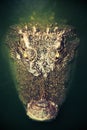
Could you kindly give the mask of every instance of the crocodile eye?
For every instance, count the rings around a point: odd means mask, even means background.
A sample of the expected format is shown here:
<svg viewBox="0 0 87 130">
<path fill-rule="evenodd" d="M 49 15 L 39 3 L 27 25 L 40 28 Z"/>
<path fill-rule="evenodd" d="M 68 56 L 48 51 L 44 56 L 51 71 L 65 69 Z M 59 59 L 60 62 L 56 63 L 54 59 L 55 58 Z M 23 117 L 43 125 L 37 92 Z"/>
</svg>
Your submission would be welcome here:
<svg viewBox="0 0 87 130">
<path fill-rule="evenodd" d="M 27 57 L 29 60 L 30 61 L 34 61 L 36 59 L 37 55 L 37 53 L 35 49 L 31 47 L 29 47 L 26 51 Z"/>
<path fill-rule="evenodd" d="M 57 49 L 55 48 L 51 48 L 49 51 L 49 58 L 54 61 L 58 58 L 59 58 L 59 54 Z"/>
</svg>

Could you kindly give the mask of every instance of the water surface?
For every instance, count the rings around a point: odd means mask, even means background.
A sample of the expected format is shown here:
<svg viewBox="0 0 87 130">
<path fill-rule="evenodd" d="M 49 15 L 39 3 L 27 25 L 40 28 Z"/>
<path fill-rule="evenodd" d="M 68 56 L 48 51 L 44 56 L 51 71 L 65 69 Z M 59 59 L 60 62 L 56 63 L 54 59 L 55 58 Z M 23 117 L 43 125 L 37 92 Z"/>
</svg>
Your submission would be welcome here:
<svg viewBox="0 0 87 130">
<path fill-rule="evenodd" d="M 87 38 L 86 40 L 87 35 L 86 30 L 87 32 L 87 27 L 86 22 L 87 24 L 86 11 L 86 6 L 84 2 L 78 1 L 63 1 L 53 0 L 55 1 L 49 0 L 37 0 L 39 1 L 33 0 L 20 0 L 10 1 L 10 0 L 5 3 L 4 1 L 3 1 L 0 6 L 0 127 L 5 130 L 9 129 L 19 129 L 23 130 L 28 129 L 32 130 L 37 128 L 39 130 L 44 129 L 48 129 L 69 130 L 75 130 L 84 129 L 86 125 L 87 115 L 87 105 L 86 101 L 87 97 L 87 82 L 86 84 L 87 61 L 86 54 L 87 50 Z M 65 21 L 66 23 L 66 20 L 68 24 L 72 25 L 76 28 L 78 36 L 79 36 L 81 41 L 80 44 L 79 51 L 79 55 L 77 59 L 75 76 L 74 77 L 73 82 L 70 89 L 66 100 L 62 106 L 57 118 L 54 121 L 50 122 L 42 123 L 33 121 L 28 118 L 25 113 L 23 106 L 18 97 L 17 90 L 16 92 L 15 85 L 14 78 L 13 78 L 9 62 L 9 57 L 7 47 L 3 46 L 4 42 L 4 37 L 6 33 L 8 30 L 9 26 L 22 22 L 28 22 L 29 18 L 33 15 L 33 12 L 41 12 L 39 13 L 38 14 L 38 18 L 41 17 L 43 21 L 45 16 L 45 20 L 51 14 L 53 17 L 55 13 L 55 20 L 59 21 L 60 23 Z"/>
</svg>

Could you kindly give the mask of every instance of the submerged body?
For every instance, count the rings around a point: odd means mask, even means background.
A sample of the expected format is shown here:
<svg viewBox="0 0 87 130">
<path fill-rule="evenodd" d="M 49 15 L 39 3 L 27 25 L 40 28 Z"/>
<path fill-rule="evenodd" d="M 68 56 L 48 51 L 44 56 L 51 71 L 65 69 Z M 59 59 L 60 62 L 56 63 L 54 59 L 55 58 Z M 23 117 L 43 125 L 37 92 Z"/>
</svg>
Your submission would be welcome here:
<svg viewBox="0 0 87 130">
<path fill-rule="evenodd" d="M 12 29 L 7 39 L 7 42 L 10 48 L 10 52 L 11 56 L 14 60 L 16 62 L 17 70 L 17 81 L 19 85 L 17 87 L 19 94 L 19 96 L 24 105 L 27 112 L 27 114 L 30 118 L 41 121 L 50 120 L 56 117 L 60 107 L 64 100 L 65 99 L 66 91 L 70 84 L 70 81 L 72 69 L 72 65 L 73 65 L 76 52 L 79 41 L 79 40 L 74 32 L 74 29 L 68 26 L 67 26 L 63 28 L 58 27 L 58 25 L 50 25 L 46 27 L 42 27 L 37 24 L 35 25 L 30 24 L 22 27 L 16 26 L 15 25 Z"/>
</svg>

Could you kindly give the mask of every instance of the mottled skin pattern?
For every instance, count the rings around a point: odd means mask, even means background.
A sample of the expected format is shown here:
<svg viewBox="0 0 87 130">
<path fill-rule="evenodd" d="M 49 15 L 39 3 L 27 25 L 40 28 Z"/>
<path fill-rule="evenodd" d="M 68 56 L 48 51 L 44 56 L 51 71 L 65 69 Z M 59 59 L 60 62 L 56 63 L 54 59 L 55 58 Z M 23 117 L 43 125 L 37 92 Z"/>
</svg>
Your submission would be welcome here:
<svg viewBox="0 0 87 130">
<path fill-rule="evenodd" d="M 18 84 L 17 89 L 19 93 L 19 96 L 21 100 L 24 104 L 28 116 L 33 119 L 41 121 L 49 120 L 55 118 L 59 109 L 65 98 L 67 88 L 69 87 L 72 70 L 72 64 L 73 66 L 75 56 L 79 41 L 75 33 L 75 30 L 71 27 L 67 26 L 63 28 L 59 28 L 58 25 L 50 25 L 46 27 L 42 27 L 38 25 L 35 26 L 31 24 L 21 27 L 17 26 L 13 26 L 7 36 L 6 41 L 10 48 L 10 53 L 16 64 L 17 78 L 16 76 L 17 82 Z"/>
</svg>

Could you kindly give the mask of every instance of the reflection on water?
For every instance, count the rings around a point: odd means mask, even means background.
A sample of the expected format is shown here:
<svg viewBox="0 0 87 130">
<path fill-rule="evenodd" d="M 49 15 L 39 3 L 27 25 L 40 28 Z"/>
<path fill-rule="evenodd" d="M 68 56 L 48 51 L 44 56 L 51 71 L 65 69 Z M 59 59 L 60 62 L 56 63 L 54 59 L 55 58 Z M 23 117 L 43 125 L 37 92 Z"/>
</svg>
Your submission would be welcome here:
<svg viewBox="0 0 87 130">
<path fill-rule="evenodd" d="M 68 21 L 71 25 L 75 26 L 77 30 L 80 37 L 81 41 L 79 52 L 79 57 L 78 57 L 76 73 L 74 80 L 66 101 L 62 107 L 63 107 L 60 112 L 58 117 L 51 125 L 51 127 L 47 125 L 48 128 L 54 127 L 53 123 L 55 124 L 56 128 L 63 129 L 68 129 L 78 127 L 86 122 L 86 110 L 87 106 L 85 105 L 86 99 L 86 89 L 85 85 L 86 81 L 86 64 L 87 62 L 85 58 L 86 52 L 86 45 L 85 43 L 87 42 L 86 37 L 86 20 L 87 22 L 86 15 L 86 10 L 85 6 L 80 3 L 64 2 L 58 2 L 55 0 L 55 2 L 51 1 L 51 0 L 44 2 L 40 0 L 39 5 L 40 5 L 38 11 L 47 12 L 48 10 L 49 14 L 48 12 L 49 15 L 52 8 L 52 12 L 56 12 L 54 16 L 58 19 L 63 19 Z M 39 129 L 43 128 L 41 124 L 37 124 L 31 121 L 29 121 L 25 115 L 24 109 L 23 108 L 19 100 L 14 86 L 15 86 L 12 78 L 9 66 L 9 62 L 7 59 L 7 55 L 8 53 L 0 46 L 1 59 L 0 62 L 0 74 L 1 72 L 0 81 L 1 86 L 0 89 L 1 92 L 0 97 L 0 101 L 2 105 L 1 104 L 0 113 L 2 118 L 1 119 L 2 126 L 4 127 L 3 123 L 4 124 L 10 128 L 10 125 L 15 127 L 23 129 L 32 128 L 31 122 L 32 122 L 33 126 L 38 127 L 38 129 Z M 21 22 L 25 20 L 28 21 L 28 16 L 32 15 L 32 10 L 37 9 L 38 2 L 37 4 L 37 2 L 33 0 L 30 5 L 30 1 L 25 1 L 27 2 L 21 1 L 16 1 L 11 3 L 11 1 L 1 4 L 3 5 L 0 9 L 2 13 L 1 16 L 2 20 L 0 21 L 2 26 L 0 31 L 3 37 L 1 38 L 4 39 L 4 36 L 5 33 L 10 25 Z M 4 44 L 2 39 L 1 44 Z M 46 15 L 46 13 L 43 14 Z M 45 128 L 45 123 L 44 126 Z"/>
</svg>

